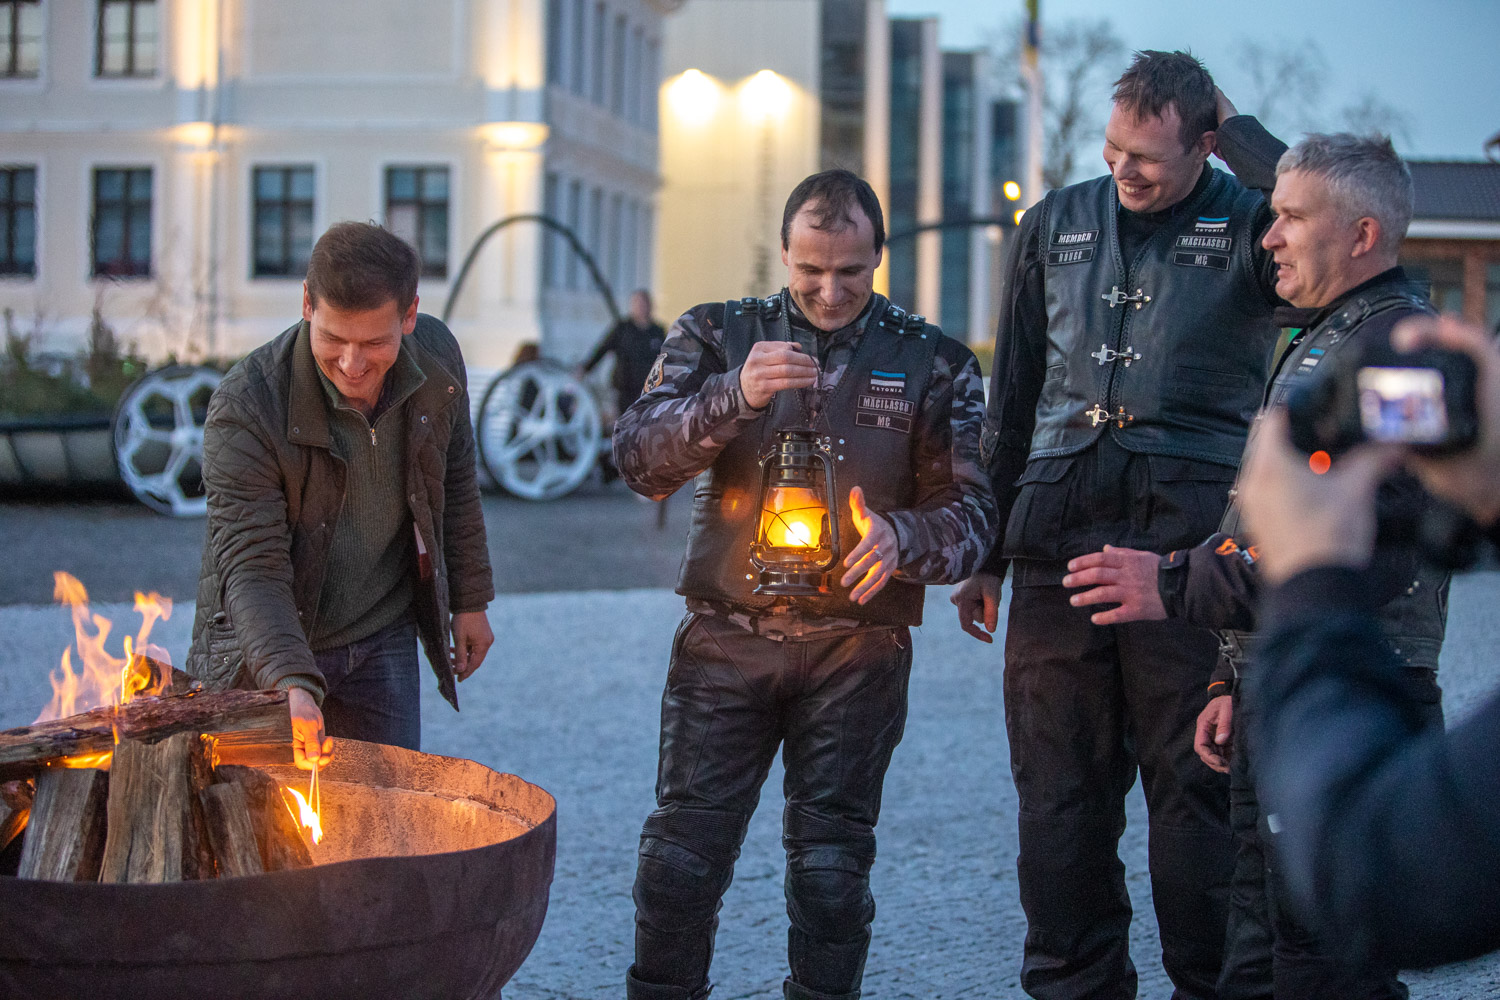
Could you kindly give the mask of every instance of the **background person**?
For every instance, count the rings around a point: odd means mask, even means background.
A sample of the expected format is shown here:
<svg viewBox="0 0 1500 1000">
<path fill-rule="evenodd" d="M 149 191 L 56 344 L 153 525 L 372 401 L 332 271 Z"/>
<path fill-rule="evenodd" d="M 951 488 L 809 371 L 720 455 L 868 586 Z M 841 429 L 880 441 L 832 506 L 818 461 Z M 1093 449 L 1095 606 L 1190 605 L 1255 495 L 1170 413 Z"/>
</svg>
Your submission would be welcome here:
<svg viewBox="0 0 1500 1000">
<path fill-rule="evenodd" d="M 638 289 L 629 296 L 628 315 L 613 326 L 580 368 L 583 374 L 589 373 L 609 354 L 615 359 L 610 381 L 615 394 L 616 417 L 638 398 L 665 339 L 665 332 L 660 324 L 652 318 L 652 304 L 650 293 L 644 289 Z"/>
<path fill-rule="evenodd" d="M 1449 732 L 1431 726 L 1409 696 L 1397 657 L 1389 647 L 1365 580 L 1376 536 L 1374 494 L 1399 448 L 1362 447 L 1337 460 L 1328 474 L 1318 477 L 1289 442 L 1285 414 L 1270 415 L 1246 456 L 1242 504 L 1247 525 L 1261 544 L 1260 572 L 1267 590 L 1256 668 L 1248 690 L 1259 790 L 1281 828 L 1277 849 L 1291 896 L 1331 943 L 1359 959 L 1370 955 L 1403 967 L 1424 967 L 1479 955 L 1500 946 L 1500 800 L 1494 793 L 1492 763 L 1500 753 L 1500 697 L 1491 700 Z M 1454 318 L 1409 321 L 1396 330 L 1395 343 L 1406 350 L 1428 342 L 1468 353 L 1478 363 L 1480 432 L 1477 445 L 1463 454 L 1441 459 L 1407 455 L 1404 462 L 1433 494 L 1455 503 L 1500 541 L 1500 354 L 1482 329 Z"/>
<path fill-rule="evenodd" d="M 706 996 L 718 911 L 761 787 L 779 747 L 785 764 L 784 833 L 790 974 L 783 986 L 788 1000 L 858 1000 L 875 909 L 869 886 L 884 775 L 904 728 L 911 649 L 909 626 L 921 623 L 924 584 L 957 581 L 978 563 L 993 523 L 993 503 L 978 455 L 984 391 L 976 360 L 966 347 L 872 292 L 885 238 L 882 209 L 869 185 L 848 171 L 832 170 L 805 178 L 786 200 L 781 235 L 788 286 L 774 298 L 698 305 L 675 322 L 642 396 L 616 423 L 613 449 L 622 476 L 637 493 L 660 499 L 697 475 L 692 525 L 678 588 L 688 608 L 673 642 L 662 705 L 657 807 L 643 823 L 635 888 L 635 962 L 627 974 L 627 996 L 635 1000 L 687 1000 Z M 841 551 L 826 595 L 780 598 L 754 593 L 756 574 L 748 553 L 760 521 L 761 457 L 779 429 L 808 423 L 823 434 L 835 466 Z"/>
<path fill-rule="evenodd" d="M 1028 926 L 1020 983 L 1031 996 L 1059 1000 L 1135 997 L 1137 977 L 1127 949 L 1132 909 L 1116 847 L 1125 824 L 1124 801 L 1139 768 L 1150 819 L 1150 875 L 1165 968 L 1181 998 L 1211 998 L 1220 972 L 1233 856 L 1226 778 L 1202 768 L 1188 739 L 1218 648 L 1211 632 L 1174 621 L 1095 626 L 1062 585 L 1068 560 L 1112 543 L 1164 550 L 1195 543 L 1218 525 L 1251 419 L 1259 406 L 1276 338 L 1274 264 L 1259 242 L 1272 220 L 1263 194 L 1206 165 L 1214 147 L 1241 141 L 1248 156 L 1272 164 L 1285 146 L 1259 130 L 1220 130 L 1219 94 L 1203 65 L 1186 53 L 1142 52 L 1117 82 L 1103 152 L 1111 174 L 1055 191 L 1027 212 L 1008 246 L 985 431 L 985 455 L 1003 527 L 982 568 L 953 598 L 965 631 L 987 641 L 997 624 L 1001 580 L 1009 564 L 1014 581 L 1006 637 L 1004 694 L 1012 767 L 1020 804 L 1018 880 Z"/>
<path fill-rule="evenodd" d="M 1115 546 L 1071 561 L 1063 585 L 1080 590 L 1072 599 L 1077 606 L 1118 605 L 1092 615 L 1096 624 L 1171 618 L 1221 630 L 1221 657 L 1195 730 L 1194 747 L 1206 765 L 1231 777 L 1231 816 L 1238 847 L 1224 968 L 1219 998 L 1405 997 L 1406 991 L 1387 962 L 1358 968 L 1341 961 L 1288 908 L 1271 848 L 1275 839 L 1251 782 L 1255 749 L 1247 744 L 1240 682 L 1246 677 L 1260 588 L 1254 537 L 1242 532 L 1239 505 L 1232 504 L 1217 532 L 1198 545 L 1165 556 Z M 1277 311 L 1280 324 L 1298 330 L 1279 361 L 1265 400 L 1267 407 L 1278 405 L 1315 373 L 1327 370 L 1351 344 L 1382 343 L 1401 319 L 1434 312 L 1422 289 L 1396 263 L 1414 205 L 1410 173 L 1385 137 L 1309 135 L 1280 158 L 1271 205 L 1278 218 L 1262 240 L 1279 266 L 1278 292 L 1295 308 Z M 1380 626 L 1398 657 L 1413 709 L 1431 727 L 1442 729 L 1442 709 L 1436 673 L 1445 630 L 1449 572 L 1424 561 L 1411 538 L 1389 538 L 1379 546 L 1368 586 L 1378 595 Z M 1414 523 L 1425 514 L 1424 493 L 1409 474 L 1386 484 L 1381 505 L 1386 520 Z"/>
<path fill-rule="evenodd" d="M 464 364 L 457 342 L 441 322 L 417 311 L 418 254 L 378 225 L 346 222 L 333 225 L 312 248 L 303 295 L 303 319 L 233 367 L 211 397 L 205 425 L 203 471 L 208 504 L 208 525 L 187 671 L 214 688 L 287 689 L 296 762 L 310 768 L 330 759 L 331 735 L 420 748 L 418 636 L 446 699 L 457 707 L 455 683 L 477 670 L 494 639 L 484 610 L 494 595 L 479 497 Z"/>
</svg>

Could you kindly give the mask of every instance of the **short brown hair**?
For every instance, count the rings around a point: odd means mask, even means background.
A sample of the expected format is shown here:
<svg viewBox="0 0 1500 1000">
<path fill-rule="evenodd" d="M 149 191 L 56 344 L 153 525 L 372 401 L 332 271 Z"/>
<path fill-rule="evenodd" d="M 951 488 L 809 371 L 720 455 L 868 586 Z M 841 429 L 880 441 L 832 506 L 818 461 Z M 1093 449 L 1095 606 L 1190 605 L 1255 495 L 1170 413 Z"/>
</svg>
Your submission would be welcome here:
<svg viewBox="0 0 1500 1000">
<path fill-rule="evenodd" d="M 415 248 L 377 224 L 347 221 L 334 224 L 319 239 L 312 250 L 306 275 L 306 284 L 309 301 L 315 307 L 322 299 L 341 310 L 362 310 L 377 309 L 392 299 L 403 314 L 415 300 L 421 263 Z"/>
<path fill-rule="evenodd" d="M 1114 102 L 1140 117 L 1161 117 L 1169 105 L 1175 105 L 1181 122 L 1180 137 L 1185 148 L 1190 148 L 1204 132 L 1215 131 L 1219 125 L 1213 79 L 1201 62 L 1188 52 L 1168 52 L 1144 50 L 1136 53 L 1132 63 L 1116 82 L 1113 97 Z"/>
<path fill-rule="evenodd" d="M 851 212 L 858 207 L 872 224 L 875 251 L 881 251 L 886 237 L 882 211 L 877 196 L 866 181 L 846 169 L 833 169 L 809 176 L 797 185 L 785 204 L 780 236 L 784 250 L 788 249 L 792 221 L 805 205 L 813 204 L 811 224 L 814 229 L 821 231 L 858 225 Z"/>
</svg>

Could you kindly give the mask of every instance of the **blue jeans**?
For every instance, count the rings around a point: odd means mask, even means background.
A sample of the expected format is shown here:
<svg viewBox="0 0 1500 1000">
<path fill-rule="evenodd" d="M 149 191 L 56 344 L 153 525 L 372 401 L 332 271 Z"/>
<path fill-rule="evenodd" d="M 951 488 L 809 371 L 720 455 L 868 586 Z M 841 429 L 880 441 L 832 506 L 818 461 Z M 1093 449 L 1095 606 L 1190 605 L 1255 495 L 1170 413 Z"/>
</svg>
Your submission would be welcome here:
<svg viewBox="0 0 1500 1000">
<path fill-rule="evenodd" d="M 313 654 L 318 668 L 325 678 L 327 692 L 321 707 L 328 736 L 357 739 L 418 750 L 420 742 L 420 694 L 416 623 L 409 616 L 361 640 Z"/>
</svg>

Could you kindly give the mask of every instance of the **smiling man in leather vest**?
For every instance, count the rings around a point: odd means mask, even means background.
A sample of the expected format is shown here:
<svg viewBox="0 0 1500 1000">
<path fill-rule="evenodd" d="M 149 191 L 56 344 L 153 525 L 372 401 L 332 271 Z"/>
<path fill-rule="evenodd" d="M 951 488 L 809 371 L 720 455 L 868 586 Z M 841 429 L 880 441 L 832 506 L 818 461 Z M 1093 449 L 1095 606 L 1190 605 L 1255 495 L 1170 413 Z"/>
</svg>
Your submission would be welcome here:
<svg viewBox="0 0 1500 1000">
<path fill-rule="evenodd" d="M 787 199 L 781 235 L 789 285 L 778 296 L 696 306 L 673 324 L 643 396 L 622 415 L 613 434 L 616 464 L 633 490 L 662 499 L 696 476 L 692 524 L 678 592 L 687 597 L 688 612 L 676 634 L 663 698 L 657 802 L 642 831 L 636 884 L 636 955 L 626 981 L 631 1000 L 686 1000 L 706 996 L 719 905 L 767 772 L 780 745 L 786 769 L 784 827 L 790 1000 L 855 1000 L 859 994 L 875 908 L 868 885 L 884 774 L 903 731 L 911 650 L 909 627 L 921 623 L 924 584 L 960 581 L 977 565 L 994 521 L 993 499 L 978 459 L 983 384 L 972 352 L 871 290 L 884 239 L 883 215 L 871 187 L 848 171 L 830 171 L 805 179 Z M 760 518 L 761 459 L 780 429 L 811 424 L 833 466 L 840 550 L 825 595 L 778 597 L 757 593 L 750 549 Z"/>
<path fill-rule="evenodd" d="M 1001 577 L 1011 568 L 1013 586 L 1005 644 L 1005 712 L 1019 805 L 1018 889 L 1029 922 L 1020 982 L 1028 994 L 1049 1000 L 1134 998 L 1137 978 L 1127 947 L 1132 910 L 1116 845 L 1125 827 L 1124 799 L 1140 771 L 1150 824 L 1150 875 L 1165 968 L 1182 1000 L 1213 999 L 1222 959 L 1232 858 L 1226 778 L 1202 767 L 1188 737 L 1218 650 L 1212 632 L 1172 621 L 1096 626 L 1062 586 L 1068 560 L 1111 544 L 1162 550 L 1194 544 L 1217 526 L 1270 366 L 1276 336 L 1274 268 L 1259 239 L 1272 222 L 1265 195 L 1206 165 L 1210 152 L 1233 137 L 1219 131 L 1218 92 L 1205 69 L 1189 54 L 1142 51 L 1117 83 L 1103 153 L 1111 174 L 1054 191 L 1027 212 L 1009 243 L 984 446 L 1003 528 L 982 569 L 953 596 L 965 631 L 987 641 L 997 625 Z"/>
<path fill-rule="evenodd" d="M 1173 618 L 1221 630 L 1223 650 L 1195 730 L 1195 748 L 1207 767 L 1230 775 L 1232 819 L 1238 844 L 1226 962 L 1220 985 L 1221 1000 L 1307 1000 L 1334 995 L 1362 1000 L 1398 1000 L 1408 995 L 1393 970 L 1374 963 L 1355 968 L 1342 961 L 1289 911 L 1283 879 L 1269 846 L 1276 841 L 1251 779 L 1256 749 L 1246 744 L 1247 714 L 1239 694 L 1256 627 L 1259 590 L 1256 548 L 1243 532 L 1237 503 L 1226 514 L 1219 530 L 1199 545 L 1164 556 L 1118 547 L 1073 560 L 1065 586 L 1090 588 L 1075 598 L 1079 605 L 1116 604 L 1093 617 L 1103 623 Z M 1279 266 L 1279 292 L 1295 307 L 1281 311 L 1280 323 L 1297 331 L 1280 360 L 1265 399 L 1265 410 L 1284 404 L 1291 393 L 1353 343 L 1381 342 L 1401 319 L 1433 313 L 1425 293 L 1396 263 L 1413 208 L 1410 174 L 1387 139 L 1312 134 L 1281 158 L 1276 167 L 1273 207 L 1279 218 L 1263 239 Z M 1435 675 L 1445 631 L 1449 572 L 1428 562 L 1410 539 L 1380 538 L 1365 581 L 1411 701 L 1412 714 L 1432 730 L 1442 730 L 1441 698 Z M 1427 518 L 1426 499 L 1418 481 L 1407 472 L 1383 484 L 1378 503 L 1384 522 L 1416 524 Z M 1239 172 L 1253 177 L 1259 165 L 1248 163 Z"/>
</svg>

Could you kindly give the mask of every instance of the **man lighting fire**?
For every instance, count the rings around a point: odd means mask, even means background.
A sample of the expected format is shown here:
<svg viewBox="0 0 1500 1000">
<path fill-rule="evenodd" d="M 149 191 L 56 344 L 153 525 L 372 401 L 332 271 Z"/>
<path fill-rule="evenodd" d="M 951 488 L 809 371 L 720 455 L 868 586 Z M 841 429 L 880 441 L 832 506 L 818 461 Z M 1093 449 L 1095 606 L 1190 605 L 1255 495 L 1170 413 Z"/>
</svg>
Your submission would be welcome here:
<svg viewBox="0 0 1500 1000">
<path fill-rule="evenodd" d="M 633 490 L 660 499 L 698 475 L 689 545 L 677 589 L 689 609 L 674 640 L 663 702 L 656 806 L 643 826 L 634 896 L 637 905 L 635 962 L 627 974 L 627 995 L 635 1000 L 687 1000 L 707 996 L 717 913 L 764 779 L 779 746 L 786 767 L 784 829 L 790 972 L 784 994 L 793 1000 L 858 998 L 874 912 L 869 884 L 883 777 L 904 725 L 912 646 L 908 627 L 922 621 L 923 584 L 955 582 L 970 574 L 989 540 L 995 507 L 977 448 L 983 405 L 981 376 L 971 351 L 872 291 L 885 237 L 881 208 L 869 184 L 840 169 L 808 177 L 788 197 L 781 232 L 787 287 L 771 298 L 699 305 L 674 323 L 642 395 L 619 419 L 613 436 L 616 464 Z"/>
<path fill-rule="evenodd" d="M 485 612 L 493 590 L 477 482 L 463 358 L 452 334 L 435 318 L 417 313 L 418 256 L 410 246 L 377 225 L 347 222 L 331 226 L 313 248 L 304 285 L 302 320 L 234 366 L 212 397 L 205 426 L 203 471 L 208 503 L 208 526 L 187 670 L 211 688 L 240 687 L 287 690 L 296 764 L 313 769 L 331 760 L 332 735 L 419 749 L 420 736 L 418 635 L 446 699 L 457 708 L 455 683 L 478 669 L 494 639 Z"/>
</svg>

